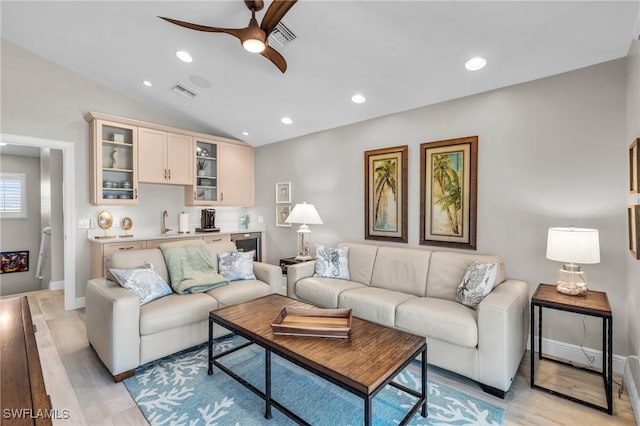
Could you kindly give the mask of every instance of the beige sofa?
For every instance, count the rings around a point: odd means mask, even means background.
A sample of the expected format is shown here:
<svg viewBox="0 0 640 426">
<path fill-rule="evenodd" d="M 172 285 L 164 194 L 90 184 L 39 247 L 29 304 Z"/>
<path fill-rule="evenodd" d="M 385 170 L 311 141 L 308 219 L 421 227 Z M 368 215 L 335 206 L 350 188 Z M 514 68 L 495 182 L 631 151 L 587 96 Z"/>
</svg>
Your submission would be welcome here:
<svg viewBox="0 0 640 426">
<path fill-rule="evenodd" d="M 254 262 L 253 267 L 256 280 L 231 281 L 228 285 L 215 288 L 205 293 L 179 295 L 174 293 L 140 306 L 138 296 L 108 278 L 91 279 L 88 283 L 86 293 L 86 327 L 88 340 L 101 360 L 117 381 L 121 380 L 134 374 L 133 370 L 138 366 L 207 341 L 208 337 L 208 315 L 211 310 L 240 303 L 280 291 L 282 284 L 281 269 L 277 266 Z M 169 283 L 168 273 L 161 250 L 156 248 L 115 253 L 108 259 L 107 268 L 136 268 L 146 261 L 151 262 L 159 274 Z M 235 245 L 229 241 L 206 244 L 215 260 L 218 252 L 236 251 Z M 229 332 L 216 324 L 214 338 Z"/>
<path fill-rule="evenodd" d="M 349 247 L 348 261 L 350 280 L 314 277 L 315 260 L 289 266 L 287 273 L 287 296 L 319 306 L 329 308 L 351 308 L 354 316 L 426 337 L 428 346 L 428 363 L 458 373 L 480 383 L 485 392 L 502 397 L 508 391 L 517 371 L 526 347 L 528 327 L 528 286 L 524 281 L 505 279 L 503 260 L 498 257 L 443 251 L 433 251 L 341 242 L 338 247 Z M 483 299 L 476 311 L 456 301 L 456 290 L 468 266 L 474 261 L 498 263 L 496 283 L 491 293 Z"/>
</svg>

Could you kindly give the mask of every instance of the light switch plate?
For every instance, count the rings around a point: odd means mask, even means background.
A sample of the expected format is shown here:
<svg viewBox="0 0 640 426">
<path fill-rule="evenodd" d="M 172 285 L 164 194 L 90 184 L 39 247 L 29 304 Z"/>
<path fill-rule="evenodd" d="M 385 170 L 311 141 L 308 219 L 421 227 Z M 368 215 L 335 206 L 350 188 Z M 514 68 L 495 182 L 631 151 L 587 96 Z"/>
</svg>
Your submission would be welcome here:
<svg viewBox="0 0 640 426">
<path fill-rule="evenodd" d="M 90 218 L 80 218 L 82 219 L 78 219 L 77 226 L 78 229 L 89 229 L 90 227 Z"/>
</svg>

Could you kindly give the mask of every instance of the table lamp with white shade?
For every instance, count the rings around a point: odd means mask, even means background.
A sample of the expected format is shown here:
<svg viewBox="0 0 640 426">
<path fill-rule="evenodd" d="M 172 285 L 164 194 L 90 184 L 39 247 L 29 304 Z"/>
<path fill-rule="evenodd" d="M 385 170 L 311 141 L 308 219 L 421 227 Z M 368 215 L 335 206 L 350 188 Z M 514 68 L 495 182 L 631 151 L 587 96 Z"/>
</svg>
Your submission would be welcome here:
<svg viewBox="0 0 640 426">
<path fill-rule="evenodd" d="M 311 232 L 307 225 L 310 224 L 323 224 L 323 222 L 314 206 L 303 201 L 302 205 L 297 203 L 289 215 L 285 220 L 286 223 L 290 223 L 301 224 L 297 232 L 298 238 L 297 253 L 296 260 L 311 260 L 312 258 L 309 254 L 310 234 Z"/>
<path fill-rule="evenodd" d="M 556 287 L 557 291 L 567 295 L 587 296 L 587 276 L 578 264 L 594 264 L 600 262 L 599 233 L 597 229 L 593 229 L 569 227 L 559 227 L 557 228 L 549 228 L 548 233 L 546 258 L 565 263 L 557 272 Z"/>
</svg>

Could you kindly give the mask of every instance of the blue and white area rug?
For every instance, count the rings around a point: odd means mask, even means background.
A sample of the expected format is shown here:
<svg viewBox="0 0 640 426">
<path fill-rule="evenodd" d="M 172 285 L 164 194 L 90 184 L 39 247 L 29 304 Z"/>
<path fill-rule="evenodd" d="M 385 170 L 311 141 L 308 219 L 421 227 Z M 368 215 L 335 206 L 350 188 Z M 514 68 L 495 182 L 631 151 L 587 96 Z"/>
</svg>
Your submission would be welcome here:
<svg viewBox="0 0 640 426">
<path fill-rule="evenodd" d="M 212 376 L 207 376 L 207 346 L 203 345 L 142 366 L 136 371 L 136 375 L 123 381 L 126 387 L 151 425 L 230 425 L 237 426 L 264 425 L 291 425 L 296 424 L 273 407 L 271 420 L 264 419 L 264 401 L 216 367 Z M 273 354 L 272 359 L 272 397 L 313 425 L 363 425 L 363 403 L 362 399 Z M 409 425 L 502 425 L 505 413 L 503 409 L 434 381 L 428 378 L 428 418 L 415 414 Z M 388 385 L 373 400 L 372 411 L 374 425 L 397 425 L 417 399 Z M 259 389 L 264 390 L 264 351 L 255 344 L 221 359 L 222 363 Z M 420 366 L 416 361 L 397 376 L 396 381 L 416 390 L 420 390 Z M 238 336 L 214 344 L 214 353 L 220 353 L 246 341 Z"/>
</svg>

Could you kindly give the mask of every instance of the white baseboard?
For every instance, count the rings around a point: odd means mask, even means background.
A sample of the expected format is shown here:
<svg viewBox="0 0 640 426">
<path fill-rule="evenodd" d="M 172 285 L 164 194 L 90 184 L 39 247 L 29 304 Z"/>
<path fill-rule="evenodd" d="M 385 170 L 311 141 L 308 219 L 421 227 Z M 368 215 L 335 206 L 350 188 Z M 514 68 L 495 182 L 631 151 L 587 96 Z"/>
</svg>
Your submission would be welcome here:
<svg viewBox="0 0 640 426">
<path fill-rule="evenodd" d="M 73 309 L 77 309 L 85 307 L 86 303 L 86 301 L 85 297 L 76 297 Z"/>
<path fill-rule="evenodd" d="M 546 338 L 542 338 L 542 352 L 547 355 L 561 358 L 565 360 L 589 366 L 589 362 L 582 350 L 579 346 Z M 584 347 L 584 351 L 589 357 L 593 357 L 594 361 L 592 365 L 597 368 L 601 368 L 603 364 L 602 360 L 603 358 L 602 351 Z M 613 369 L 614 373 L 623 374 L 626 357 L 624 356 L 613 354 Z M 538 338 L 536 337 L 534 342 L 537 352 L 538 342 Z M 529 335 L 527 349 L 530 350 L 530 344 L 531 340 Z"/>
<path fill-rule="evenodd" d="M 48 288 L 53 291 L 56 290 L 63 290 L 64 288 L 64 281 L 50 281 L 49 284 Z"/>
<path fill-rule="evenodd" d="M 639 394 L 640 384 L 640 358 L 637 356 L 628 356 L 627 363 L 625 368 L 624 379 L 625 387 L 629 396 L 629 397 L 636 421 L 640 423 L 640 398 Z"/>
</svg>

